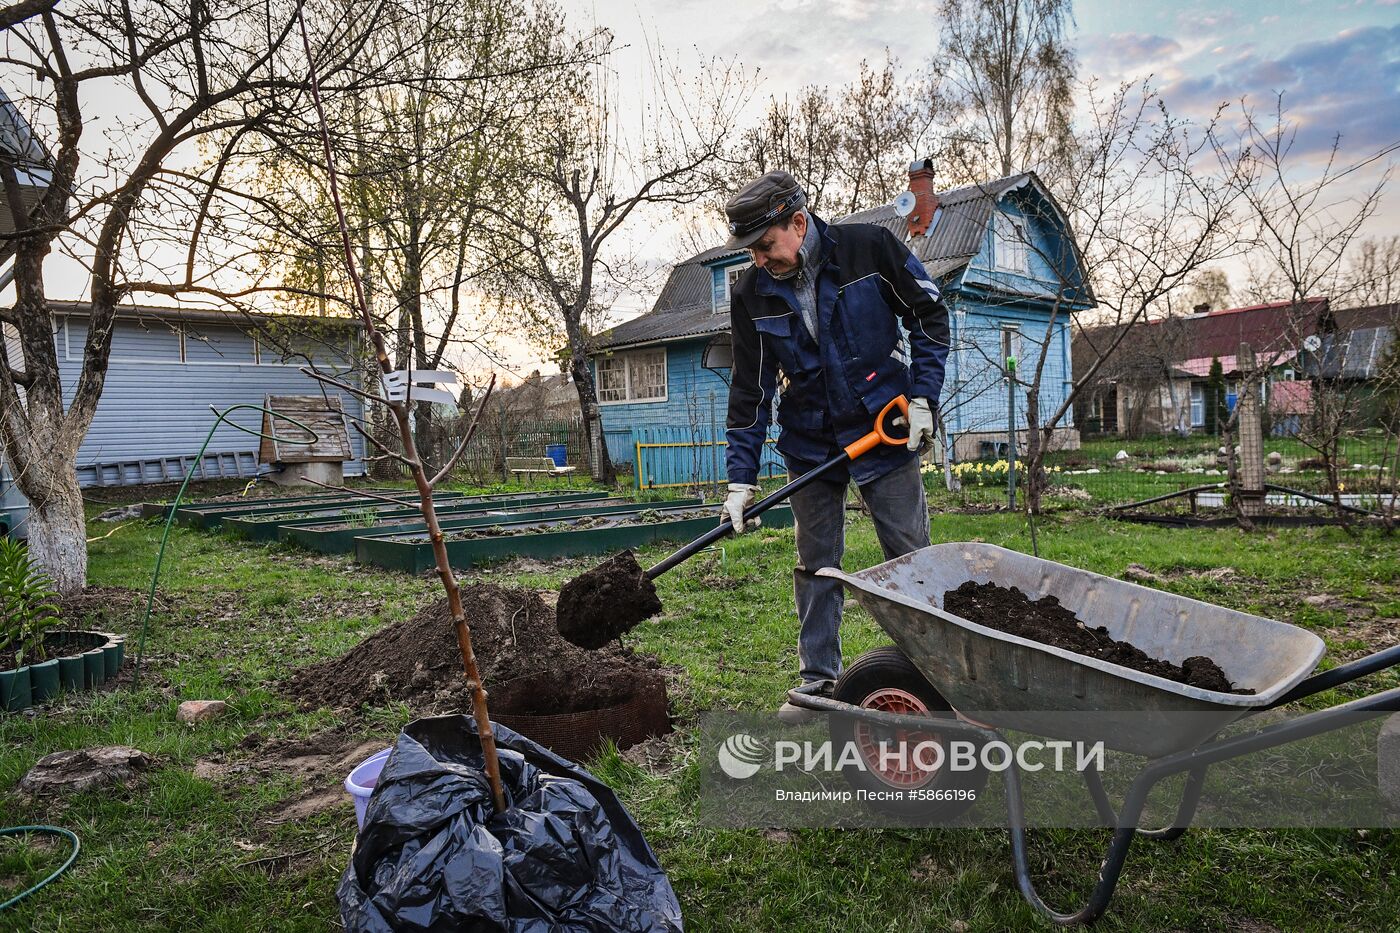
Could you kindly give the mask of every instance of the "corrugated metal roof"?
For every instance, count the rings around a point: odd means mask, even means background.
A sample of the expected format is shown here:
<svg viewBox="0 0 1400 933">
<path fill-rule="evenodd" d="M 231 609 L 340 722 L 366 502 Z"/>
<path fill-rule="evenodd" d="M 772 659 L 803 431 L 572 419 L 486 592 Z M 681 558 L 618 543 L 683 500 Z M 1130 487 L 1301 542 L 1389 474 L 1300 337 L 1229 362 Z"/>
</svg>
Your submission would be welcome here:
<svg viewBox="0 0 1400 933">
<path fill-rule="evenodd" d="M 342 324 L 347 327 L 360 328 L 364 325 L 358 319 L 342 316 L 327 316 L 284 313 L 246 314 L 240 311 L 198 307 L 166 307 L 131 305 L 119 305 L 116 310 L 117 318 L 156 319 L 164 321 L 185 321 L 248 326 L 259 322 L 274 323 L 303 320 Z M 90 314 L 91 305 L 85 302 L 65 301 L 49 301 L 49 306 L 52 314 L 85 316 Z"/>
<path fill-rule="evenodd" d="M 927 236 L 910 238 L 908 245 L 935 279 L 945 275 L 971 260 L 981 248 L 987 227 L 996 204 L 1007 192 L 1019 188 L 1032 181 L 1033 176 L 1027 172 L 980 184 L 959 188 L 940 193 L 936 223 Z M 884 226 L 903 241 L 907 232 L 903 218 L 896 213 L 892 203 L 855 213 L 839 219 L 836 223 L 870 223 Z"/>
<path fill-rule="evenodd" d="M 1309 368 L 1315 369 L 1318 376 L 1325 379 L 1368 380 L 1377 376 L 1387 350 L 1394 339 L 1394 330 L 1390 327 L 1371 327 L 1323 337 L 1323 344 Z"/>
<path fill-rule="evenodd" d="M 707 291 L 704 304 L 646 314 L 616 326 L 602 335 L 595 345 L 600 350 L 725 332 L 730 330 L 730 316 L 728 311 L 714 311 Z"/>
<path fill-rule="evenodd" d="M 730 325 L 728 312 L 712 312 L 712 275 L 706 263 L 744 252 L 719 247 L 702 252 L 674 266 L 651 312 L 603 332 L 594 345 L 601 350 L 727 331 Z M 928 236 L 911 238 L 908 245 L 934 279 L 940 279 L 962 267 L 979 252 L 994 206 L 1003 195 L 1035 180 L 1031 173 L 1022 173 L 977 185 L 967 186 L 939 193 L 939 218 Z M 893 205 L 884 205 L 837 218 L 835 224 L 868 223 L 883 225 L 903 241 L 906 234 L 904 219 L 895 212 Z"/>
</svg>

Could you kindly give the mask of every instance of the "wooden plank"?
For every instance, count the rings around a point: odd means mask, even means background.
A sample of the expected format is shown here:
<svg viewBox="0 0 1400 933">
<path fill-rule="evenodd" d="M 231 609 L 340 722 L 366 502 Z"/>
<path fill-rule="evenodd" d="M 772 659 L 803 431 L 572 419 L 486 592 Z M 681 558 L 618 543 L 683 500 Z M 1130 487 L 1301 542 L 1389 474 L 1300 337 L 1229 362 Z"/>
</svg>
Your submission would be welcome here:
<svg viewBox="0 0 1400 933">
<path fill-rule="evenodd" d="M 275 437 L 260 444 L 260 463 L 275 463 L 341 462 L 354 459 L 339 397 L 268 395 L 264 408 L 303 423 L 315 433 L 316 441 L 310 444 L 311 434 L 291 422 L 264 414 L 263 433 Z"/>
</svg>

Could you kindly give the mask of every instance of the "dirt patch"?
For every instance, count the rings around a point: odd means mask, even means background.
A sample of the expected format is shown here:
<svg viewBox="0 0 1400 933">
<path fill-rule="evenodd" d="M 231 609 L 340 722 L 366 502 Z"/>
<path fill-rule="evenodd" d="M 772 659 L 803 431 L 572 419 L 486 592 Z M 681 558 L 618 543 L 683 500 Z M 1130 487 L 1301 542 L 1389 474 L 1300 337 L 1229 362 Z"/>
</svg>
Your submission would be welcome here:
<svg viewBox="0 0 1400 933">
<path fill-rule="evenodd" d="M 462 599 L 480 672 L 492 694 L 492 711 L 507 712 L 510 698 L 508 684 L 531 675 L 550 675 L 550 689 L 520 698 L 521 704 L 539 703 L 552 714 L 595 707 L 599 699 L 612 698 L 622 685 L 661 678 L 657 659 L 615 646 L 591 653 L 566 642 L 556 630 L 554 611 L 536 591 L 477 583 L 462 588 Z M 295 673 L 284 685 L 283 691 L 307 707 L 355 708 L 365 703 L 405 702 L 417 713 L 460 711 L 470 708 L 455 631 L 445 598 L 432 603 L 415 617 L 380 630 L 343 655 L 313 664 Z"/>
<path fill-rule="evenodd" d="M 392 744 L 392 738 L 364 740 L 336 731 L 330 731 L 305 739 L 249 742 L 246 738 L 237 749 L 254 754 L 239 755 L 230 760 L 215 758 L 198 760 L 191 769 L 195 777 L 218 783 L 260 784 L 272 776 L 287 776 L 301 780 L 307 789 L 271 806 L 262 822 L 269 825 L 298 821 L 332 808 L 352 806 L 340 783 L 350 770 L 368 757 Z"/>
<path fill-rule="evenodd" d="M 659 613 L 663 608 L 653 585 L 631 550 L 626 550 L 565 584 L 560 593 L 557 610 L 558 632 L 570 643 L 588 649 L 597 649 L 618 638 L 641 622 Z"/>
<path fill-rule="evenodd" d="M 1256 691 L 1246 688 L 1236 689 L 1213 659 L 1202 656 L 1189 657 L 1179 665 L 1151 657 L 1135 646 L 1112 638 L 1104 626 L 1091 628 L 1062 606 L 1055 596 L 1046 596 L 1033 602 L 1016 587 L 1006 588 L 993 583 L 981 584 L 970 581 L 944 594 L 944 609 L 967 620 L 1008 633 L 1206 690 L 1251 695 Z"/>
</svg>

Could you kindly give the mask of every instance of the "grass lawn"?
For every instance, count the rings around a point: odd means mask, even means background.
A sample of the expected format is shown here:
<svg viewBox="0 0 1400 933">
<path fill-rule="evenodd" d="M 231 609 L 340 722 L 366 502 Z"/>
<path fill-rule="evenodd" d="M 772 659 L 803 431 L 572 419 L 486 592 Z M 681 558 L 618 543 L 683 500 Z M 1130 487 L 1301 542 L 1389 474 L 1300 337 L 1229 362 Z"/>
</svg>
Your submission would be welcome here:
<svg viewBox="0 0 1400 933">
<path fill-rule="evenodd" d="M 247 763 L 314 737 L 334 734 L 340 748 L 389 742 L 409 714 L 403 707 L 371 706 L 348 718 L 328 710 L 298 711 L 276 692 L 278 682 L 309 661 L 343 652 L 380 626 L 412 614 L 438 591 L 430 580 L 361 569 L 346 561 L 177 529 L 147 647 L 148 672 L 139 686 L 76 696 L 35 716 L 0 716 L 0 825 L 41 822 L 72 827 L 83 839 L 82 859 L 66 877 L 0 919 L 4 930 L 325 930 L 339 927 L 334 891 L 354 837 L 354 813 L 325 774 L 304 769 L 195 775 L 197 762 Z M 611 753 L 590 764 L 630 807 L 670 875 L 691 930 L 895 931 L 1036 929 L 1035 917 L 1014 888 L 1006 833 L 997 831 L 714 831 L 697 825 L 697 779 L 692 730 L 705 709 L 771 709 L 793 682 L 797 669 L 790 587 L 793 547 L 791 530 L 764 530 L 725 544 L 725 561 L 706 553 L 659 581 L 666 612 L 628 638 L 685 672 L 672 701 L 680 732 L 673 767 L 650 770 Z M 1063 512 L 1043 519 L 1041 556 L 1115 576 L 1138 562 L 1176 592 L 1307 626 L 1329 640 L 1329 659 L 1347 658 L 1395 641 L 1400 623 L 1400 549 L 1395 538 L 1330 529 L 1287 529 L 1246 536 L 1234 530 L 1150 528 Z M 1389 831 L 1193 831 L 1174 843 L 1137 842 L 1102 930 L 1396 930 L 1400 837 Z M 157 757 L 156 768 L 129 789 L 96 791 L 55 802 L 23 800 L 12 787 L 38 757 L 57 750 L 109 744 L 132 744 Z M 1103 831 L 1043 831 L 1033 835 L 1032 862 L 1046 896 L 1063 908 L 1084 898 L 1108 837 Z M 91 545 L 91 584 L 142 589 L 147 583 L 161 529 L 136 521 Z M 978 540 L 1029 551 L 1023 520 L 1014 515 L 935 514 L 934 541 Z M 59 849 L 0 840 L 0 897 L 57 857 Z M 548 566 L 512 564 L 466 576 L 552 588 L 593 563 L 582 559 Z M 190 698 L 226 698 L 230 714 L 195 728 L 175 723 L 176 704 Z M 847 660 L 887 640 L 866 613 L 847 613 Z M 848 568 L 879 562 L 869 521 L 853 518 L 848 537 Z M 123 610 L 110 625 L 134 636 L 139 620 Z M 1224 579 L 1192 575 L 1194 571 L 1228 566 L 1236 572 Z M 1367 683 L 1373 689 L 1400 683 L 1392 674 Z M 1334 598 L 1317 607 L 1301 600 L 1316 593 Z"/>
</svg>

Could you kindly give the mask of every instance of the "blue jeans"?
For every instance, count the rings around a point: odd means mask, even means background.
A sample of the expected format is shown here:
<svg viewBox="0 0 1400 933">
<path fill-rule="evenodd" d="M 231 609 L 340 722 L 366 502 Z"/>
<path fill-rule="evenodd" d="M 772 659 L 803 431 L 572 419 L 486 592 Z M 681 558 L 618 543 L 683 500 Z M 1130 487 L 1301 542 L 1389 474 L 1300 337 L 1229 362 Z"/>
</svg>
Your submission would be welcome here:
<svg viewBox="0 0 1400 933">
<path fill-rule="evenodd" d="M 816 575 L 817 570 L 828 567 L 840 568 L 844 550 L 845 506 L 848 477 L 840 474 L 832 480 L 820 479 L 794 494 L 790 500 L 794 516 L 798 559 L 794 574 L 794 594 L 800 628 L 798 649 L 802 682 L 838 678 L 842 669 L 840 630 L 844 597 L 841 581 Z M 870 513 L 886 560 L 930 545 L 930 524 L 918 458 L 913 458 L 893 471 L 859 487 Z M 789 461 L 789 472 L 802 473 L 804 465 Z"/>
</svg>

